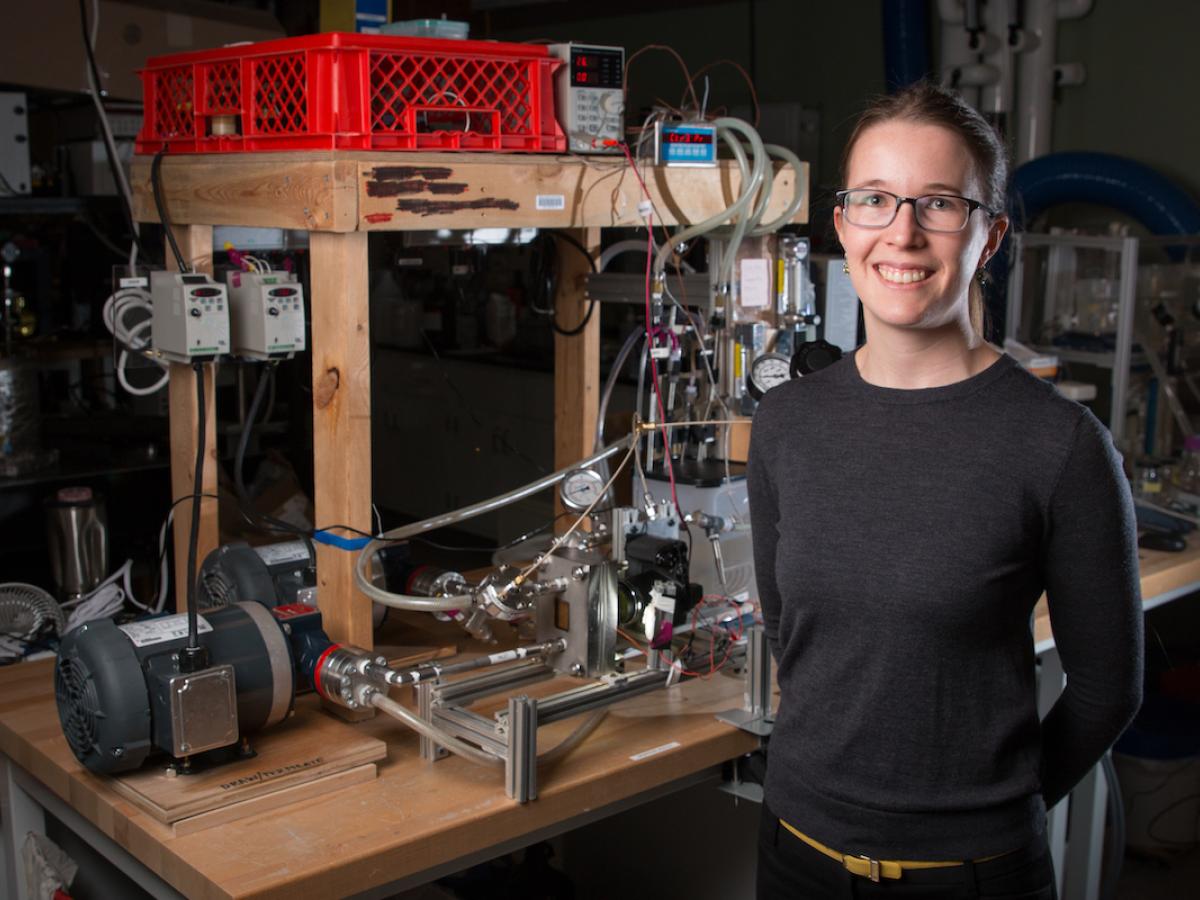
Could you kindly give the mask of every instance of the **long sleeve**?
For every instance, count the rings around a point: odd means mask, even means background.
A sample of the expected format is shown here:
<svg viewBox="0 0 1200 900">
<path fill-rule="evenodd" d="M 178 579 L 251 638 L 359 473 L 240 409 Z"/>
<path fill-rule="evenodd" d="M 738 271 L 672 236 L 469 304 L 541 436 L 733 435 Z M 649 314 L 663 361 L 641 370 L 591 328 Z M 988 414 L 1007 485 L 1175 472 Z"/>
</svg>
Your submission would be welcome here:
<svg viewBox="0 0 1200 900">
<path fill-rule="evenodd" d="M 1049 501 L 1044 549 L 1044 569 L 1051 625 L 1066 677 L 1066 688 L 1043 722 L 1042 787 L 1047 808 L 1057 803 L 1098 760 L 1129 724 L 1141 703 L 1143 659 L 1142 617 L 1136 544 L 1136 527 L 1129 487 L 1108 431 L 1088 412 L 1077 425 L 1074 443 Z"/>
<path fill-rule="evenodd" d="M 753 545 L 753 554 L 760 606 L 763 616 L 765 635 L 777 663 L 780 659 L 779 626 L 781 599 L 775 573 L 776 550 L 778 541 L 778 496 L 774 485 L 770 464 L 768 415 L 763 414 L 768 407 L 765 402 L 757 413 L 751 439 L 747 477 Z"/>
</svg>

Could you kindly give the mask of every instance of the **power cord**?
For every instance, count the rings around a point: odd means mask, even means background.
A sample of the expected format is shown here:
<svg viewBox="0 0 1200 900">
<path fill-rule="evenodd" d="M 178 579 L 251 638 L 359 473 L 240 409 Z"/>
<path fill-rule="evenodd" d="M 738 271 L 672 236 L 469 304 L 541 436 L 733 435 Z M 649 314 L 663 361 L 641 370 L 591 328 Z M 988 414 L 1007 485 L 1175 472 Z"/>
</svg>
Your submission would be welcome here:
<svg viewBox="0 0 1200 900">
<path fill-rule="evenodd" d="M 177 263 L 178 269 L 180 273 L 192 271 L 185 260 L 177 242 L 174 234 L 169 215 L 166 209 L 162 188 L 161 169 L 161 162 L 167 151 L 161 150 L 154 156 L 151 166 L 151 183 L 156 209 L 165 232 L 167 239 Z"/>
</svg>

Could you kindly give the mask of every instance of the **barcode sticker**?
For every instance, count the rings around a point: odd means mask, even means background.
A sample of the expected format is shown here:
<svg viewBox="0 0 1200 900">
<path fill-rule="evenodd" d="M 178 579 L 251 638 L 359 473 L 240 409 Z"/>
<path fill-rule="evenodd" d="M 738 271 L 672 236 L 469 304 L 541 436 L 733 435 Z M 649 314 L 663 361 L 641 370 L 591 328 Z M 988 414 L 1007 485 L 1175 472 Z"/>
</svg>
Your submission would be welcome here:
<svg viewBox="0 0 1200 900">
<path fill-rule="evenodd" d="M 552 211 L 565 209 L 565 195 L 559 194 L 544 195 L 538 194 L 535 200 L 535 208 L 540 211 Z"/>
<path fill-rule="evenodd" d="M 148 284 L 148 279 L 141 277 L 124 277 L 119 279 L 119 288 L 125 288 L 146 287 Z"/>
</svg>

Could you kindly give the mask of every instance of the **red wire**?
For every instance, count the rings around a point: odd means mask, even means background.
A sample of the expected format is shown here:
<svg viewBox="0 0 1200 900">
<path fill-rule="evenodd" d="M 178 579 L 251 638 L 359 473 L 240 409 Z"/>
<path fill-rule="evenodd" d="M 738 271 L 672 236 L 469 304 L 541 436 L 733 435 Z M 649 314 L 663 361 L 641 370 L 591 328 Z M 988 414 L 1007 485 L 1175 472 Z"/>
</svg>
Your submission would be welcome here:
<svg viewBox="0 0 1200 900">
<path fill-rule="evenodd" d="M 653 354 L 654 346 L 654 339 L 651 327 L 651 282 L 654 247 L 652 221 L 653 213 L 647 212 L 647 257 L 645 283 L 645 326 L 649 351 L 653 390 L 660 419 L 664 445 L 664 461 L 669 480 L 672 501 L 679 519 L 680 527 L 686 527 L 682 511 L 678 499 L 666 423 L 665 409 L 663 405 L 656 361 Z M 620 146 L 647 200 L 651 199 L 648 189 L 626 144 L 622 142 Z"/>
</svg>

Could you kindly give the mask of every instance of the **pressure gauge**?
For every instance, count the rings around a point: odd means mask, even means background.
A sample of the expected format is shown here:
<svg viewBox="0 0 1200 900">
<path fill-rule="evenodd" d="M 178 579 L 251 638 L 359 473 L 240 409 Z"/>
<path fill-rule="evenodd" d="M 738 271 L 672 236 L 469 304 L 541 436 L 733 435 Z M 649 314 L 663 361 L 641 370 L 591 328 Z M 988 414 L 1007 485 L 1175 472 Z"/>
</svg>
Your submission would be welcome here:
<svg viewBox="0 0 1200 900">
<path fill-rule="evenodd" d="M 560 495 L 563 505 L 570 510 L 582 511 L 597 502 L 604 492 L 604 480 L 598 472 L 589 468 L 581 468 L 568 473 L 563 479 L 560 485 Z"/>
<path fill-rule="evenodd" d="M 790 360 L 785 354 L 769 352 L 759 356 L 751 363 L 747 378 L 747 389 L 755 401 L 759 401 L 767 391 L 789 380 L 790 376 L 789 368 Z"/>
</svg>

